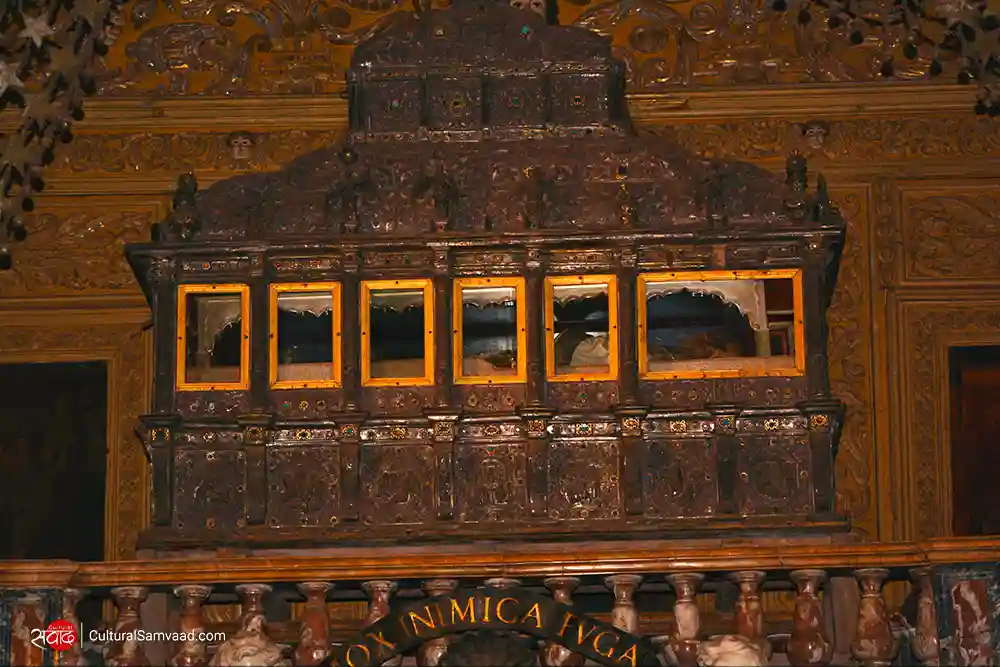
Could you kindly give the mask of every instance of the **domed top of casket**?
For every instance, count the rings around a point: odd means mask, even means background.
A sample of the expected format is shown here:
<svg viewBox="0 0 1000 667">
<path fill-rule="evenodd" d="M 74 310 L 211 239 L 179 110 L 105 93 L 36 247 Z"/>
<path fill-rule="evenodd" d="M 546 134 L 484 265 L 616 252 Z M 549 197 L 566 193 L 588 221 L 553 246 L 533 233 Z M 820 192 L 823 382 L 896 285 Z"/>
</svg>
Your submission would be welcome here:
<svg viewBox="0 0 1000 667">
<path fill-rule="evenodd" d="M 792 158 L 787 181 L 749 164 L 701 159 L 662 137 L 636 137 L 628 120 L 623 64 L 613 58 L 609 40 L 582 28 L 551 25 L 535 13 L 483 0 L 419 14 L 401 13 L 393 23 L 357 47 L 348 81 L 350 130 L 341 143 L 306 154 L 276 173 L 240 176 L 225 180 L 198 194 L 181 189 L 173 216 L 160 230 L 160 241 L 234 241 L 260 239 L 450 235 L 535 234 L 576 232 L 641 231 L 760 233 L 763 228 L 800 229 L 840 221 L 822 191 L 810 200 L 805 193 L 805 160 Z"/>
</svg>

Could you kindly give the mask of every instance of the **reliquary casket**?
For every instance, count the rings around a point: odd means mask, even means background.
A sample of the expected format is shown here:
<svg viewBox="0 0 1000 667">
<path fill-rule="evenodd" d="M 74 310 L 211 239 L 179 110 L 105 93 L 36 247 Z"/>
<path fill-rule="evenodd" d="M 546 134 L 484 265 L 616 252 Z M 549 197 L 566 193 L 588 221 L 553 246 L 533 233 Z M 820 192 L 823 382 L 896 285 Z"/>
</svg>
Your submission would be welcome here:
<svg viewBox="0 0 1000 667">
<path fill-rule="evenodd" d="M 199 192 L 192 176 L 181 177 L 171 216 L 156 227 L 153 241 L 128 247 L 127 254 L 153 310 L 156 348 L 154 400 L 143 431 L 152 471 L 153 525 L 143 540 L 155 548 L 254 546 L 446 539 L 712 535 L 733 531 L 834 532 L 846 528 L 834 507 L 833 466 L 844 410 L 829 392 L 826 313 L 834 286 L 846 226 L 822 184 L 809 189 L 804 159 L 790 156 L 785 179 L 748 164 L 698 158 L 661 136 L 637 136 L 627 118 L 624 66 L 613 58 L 608 40 L 581 28 L 556 26 L 531 12 L 487 2 L 466 2 L 445 10 L 403 15 L 357 48 L 348 78 L 349 129 L 342 143 L 303 155 L 279 172 L 236 176 Z"/>
</svg>

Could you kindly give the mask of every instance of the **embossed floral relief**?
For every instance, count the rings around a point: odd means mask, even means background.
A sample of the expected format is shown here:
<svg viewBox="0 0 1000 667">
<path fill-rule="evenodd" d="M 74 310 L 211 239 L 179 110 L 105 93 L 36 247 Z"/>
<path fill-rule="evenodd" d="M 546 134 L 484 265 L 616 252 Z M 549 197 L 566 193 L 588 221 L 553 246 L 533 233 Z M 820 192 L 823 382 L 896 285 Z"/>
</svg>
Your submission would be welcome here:
<svg viewBox="0 0 1000 667">
<path fill-rule="evenodd" d="M 125 243 L 149 240 L 151 225 L 166 216 L 165 198 L 145 197 L 140 205 L 131 197 L 92 197 L 76 198 L 48 197 L 41 202 L 37 211 L 27 219 L 26 225 L 30 233 L 26 241 L 18 247 L 20 259 L 13 270 L 0 273 L 0 296 L 5 297 L 44 296 L 84 292 L 138 292 L 138 286 L 125 258 L 123 247 Z"/>
<path fill-rule="evenodd" d="M 903 239 L 906 277 L 916 279 L 952 279 L 996 281 L 1000 275 L 1000 192 L 971 187 L 965 190 L 949 190 L 942 194 L 904 193 Z"/>
<path fill-rule="evenodd" d="M 870 315 L 871 283 L 869 274 L 868 212 L 866 202 L 867 190 L 864 186 L 835 188 L 832 195 L 848 224 L 847 238 L 833 301 L 828 313 L 830 332 L 828 347 L 831 388 L 833 394 L 846 404 L 847 414 L 836 462 L 837 509 L 851 518 L 854 531 L 862 539 L 874 539 L 877 524 L 872 501 L 874 480 L 872 474 L 874 439 L 872 415 L 873 409 L 872 334 Z"/>
<path fill-rule="evenodd" d="M 48 169 L 53 176 L 87 177 L 95 172 L 119 175 L 126 179 L 141 175 L 161 173 L 173 178 L 182 173 L 197 170 L 199 174 L 216 171 L 221 176 L 243 171 L 275 170 L 308 152 L 336 142 L 343 132 L 337 130 L 310 131 L 287 130 L 271 133 L 204 133 L 188 132 L 165 134 L 146 132 L 131 134 L 89 134 L 75 137 L 72 143 L 57 154 L 57 159 Z"/>
<path fill-rule="evenodd" d="M 754 160 L 783 159 L 792 151 L 798 149 L 812 160 L 817 158 L 891 161 L 933 158 L 968 157 L 988 157 L 1000 155 L 1000 120 L 977 117 L 970 114 L 966 117 L 892 120 L 875 118 L 831 122 L 823 144 L 811 147 L 803 136 L 805 127 L 800 123 L 787 120 L 750 120 L 716 124 L 681 124 L 641 127 L 640 131 L 656 134 L 670 134 L 688 149 L 708 157 L 730 158 L 734 157 Z"/>
<path fill-rule="evenodd" d="M 136 1 L 109 34 L 114 45 L 106 58 L 100 87 L 105 95 L 169 95 L 316 94 L 341 91 L 353 46 L 393 20 L 393 13 L 437 5 L 439 0 L 424 0 L 414 3 L 397 0 L 252 0 L 236 3 L 219 0 L 178 0 L 174 2 Z M 617 53 L 626 63 L 631 89 L 646 92 L 686 86 L 728 86 L 817 82 L 869 81 L 878 78 L 879 54 L 894 47 L 873 36 L 860 45 L 850 45 L 848 27 L 832 29 L 821 19 L 802 26 L 793 14 L 776 13 L 757 0 L 688 0 L 658 4 L 635 0 L 593 1 L 569 0 L 558 7 L 559 22 L 587 27 L 611 36 Z M 923 79 L 928 63 L 897 58 L 896 79 Z"/>
</svg>

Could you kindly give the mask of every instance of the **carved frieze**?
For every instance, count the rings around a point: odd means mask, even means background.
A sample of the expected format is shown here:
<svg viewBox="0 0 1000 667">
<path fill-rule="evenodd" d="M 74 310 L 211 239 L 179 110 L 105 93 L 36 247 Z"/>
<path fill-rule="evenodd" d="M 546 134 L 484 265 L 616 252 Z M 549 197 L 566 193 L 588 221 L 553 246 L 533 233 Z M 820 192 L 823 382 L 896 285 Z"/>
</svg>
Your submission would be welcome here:
<svg viewBox="0 0 1000 667">
<path fill-rule="evenodd" d="M 646 515 L 652 517 L 688 517 L 707 516 L 715 514 L 718 504 L 717 467 L 715 447 L 711 440 L 701 438 L 655 437 L 647 441 L 646 469 L 650 472 L 643 478 L 643 492 L 647 502 Z M 703 427 L 710 424 L 698 424 Z"/>
<path fill-rule="evenodd" d="M 994 282 L 1000 274 L 1000 196 L 993 185 L 982 188 L 970 187 L 964 189 L 950 188 L 943 193 L 930 192 L 924 193 L 906 192 L 904 196 L 903 237 L 905 260 L 905 278 L 914 280 L 943 279 Z"/>
<path fill-rule="evenodd" d="M 317 0 L 291 3 L 262 0 L 234 4 L 211 0 L 188 0 L 179 4 L 145 1 L 134 4 L 105 61 L 100 86 L 103 95 L 192 95 L 319 94 L 340 91 L 354 44 L 391 23 L 395 12 L 412 10 L 412 6 L 399 0 L 344 0 L 335 4 Z M 559 21 L 588 27 L 610 36 L 617 53 L 627 65 L 631 90 L 646 92 L 688 86 L 726 86 L 866 81 L 877 80 L 883 45 L 875 36 L 860 45 L 851 45 L 848 26 L 832 28 L 819 19 L 803 26 L 793 13 L 775 13 L 764 4 L 690 0 L 651 9 L 632 0 L 583 2 L 559 4 Z M 895 78 L 922 79 L 929 62 L 907 60 L 899 54 Z"/>
<path fill-rule="evenodd" d="M 26 241 L 18 246 L 19 259 L 13 270 L 0 272 L 0 293 L 3 297 L 64 295 L 80 292 L 119 292 L 138 293 L 138 287 L 124 256 L 123 247 L 125 243 L 149 240 L 151 225 L 166 214 L 162 199 L 145 197 L 141 203 L 133 197 L 105 197 L 59 198 L 45 198 L 37 212 L 28 217 L 26 225 L 30 233 Z"/>
</svg>

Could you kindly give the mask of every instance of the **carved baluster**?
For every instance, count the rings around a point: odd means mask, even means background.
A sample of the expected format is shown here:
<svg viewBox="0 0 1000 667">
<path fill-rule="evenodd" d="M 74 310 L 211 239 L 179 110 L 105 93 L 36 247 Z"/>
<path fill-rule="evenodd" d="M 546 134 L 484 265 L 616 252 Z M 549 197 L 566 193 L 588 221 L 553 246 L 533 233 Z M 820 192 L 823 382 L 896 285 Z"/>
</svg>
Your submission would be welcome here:
<svg viewBox="0 0 1000 667">
<path fill-rule="evenodd" d="M 789 574 L 798 591 L 796 599 L 792 631 L 787 650 L 788 661 L 795 667 L 818 667 L 829 664 L 833 654 L 833 644 L 828 637 L 825 628 L 821 603 L 818 594 L 819 588 L 827 574 L 821 570 L 797 570 Z"/>
<path fill-rule="evenodd" d="M 80 601 L 89 593 L 87 589 L 67 588 L 62 591 L 61 619 L 71 623 L 75 629 L 76 641 L 70 648 L 60 654 L 59 659 L 59 664 L 75 667 L 87 666 L 82 647 L 84 639 L 81 634 L 80 622 L 77 613 L 77 607 Z"/>
<path fill-rule="evenodd" d="M 437 667 L 447 650 L 448 644 L 452 638 L 447 636 L 429 640 L 420 646 L 417 651 L 416 660 L 419 667 Z M 459 582 L 453 579 L 439 579 L 424 582 L 422 588 L 429 597 L 448 595 L 456 590 Z"/>
<path fill-rule="evenodd" d="M 734 573 L 730 577 L 739 585 L 739 596 L 736 603 L 734 619 L 734 633 L 748 639 L 762 650 L 766 659 L 770 659 L 772 652 L 772 647 L 763 632 L 763 614 L 760 596 L 760 586 L 766 575 L 763 571 L 743 571 Z"/>
<path fill-rule="evenodd" d="M 106 654 L 105 664 L 114 667 L 142 667 L 150 664 L 140 644 L 135 637 L 135 631 L 141 628 L 140 606 L 148 596 L 148 589 L 144 587 L 129 587 L 116 587 L 110 591 L 118 610 L 117 616 L 113 631 L 118 637 L 128 635 L 128 637 L 120 641 L 109 642 L 105 650 Z"/>
<path fill-rule="evenodd" d="M 611 614 L 612 625 L 621 630 L 634 634 L 638 634 L 638 614 L 634 602 L 634 594 L 642 581 L 642 577 L 638 575 L 623 574 L 610 576 L 605 579 L 605 585 L 613 592 L 615 599 Z"/>
<path fill-rule="evenodd" d="M 202 585 L 182 585 L 174 588 L 174 593 L 180 600 L 181 606 L 179 624 L 179 631 L 185 634 L 190 638 L 181 642 L 177 652 L 170 661 L 170 665 L 177 667 L 200 667 L 207 664 L 208 658 L 207 646 L 203 640 L 199 639 L 199 635 L 205 630 L 202 614 L 202 605 L 211 592 L 211 587 Z"/>
<path fill-rule="evenodd" d="M 487 579 L 484 583 L 488 587 L 503 590 L 507 590 L 519 587 L 521 583 L 520 580 L 516 579 L 501 577 Z"/>
<path fill-rule="evenodd" d="M 218 649 L 211 663 L 214 667 L 238 667 L 242 665 L 251 664 L 266 667 L 286 666 L 291 664 L 285 657 L 283 649 L 270 639 L 266 633 L 266 619 L 263 606 L 263 598 L 272 590 L 271 586 L 264 584 L 242 584 L 235 587 L 241 602 L 242 609 L 239 630 L 234 637 L 227 639 Z"/>
<path fill-rule="evenodd" d="M 585 660 L 583 655 L 572 651 L 550 640 L 546 640 L 542 645 L 542 649 L 540 653 L 540 660 L 543 667 L 582 667 Z M 552 593 L 554 600 L 561 604 L 572 606 L 571 596 L 579 584 L 579 579 L 574 577 L 553 577 L 545 580 L 544 584 Z"/>
<path fill-rule="evenodd" d="M 304 595 L 306 599 L 300 625 L 299 641 L 294 654 L 296 665 L 311 666 L 320 664 L 328 655 L 330 650 L 329 629 L 329 617 L 326 602 L 327 593 L 334 587 L 330 582 L 304 582 L 297 585 L 298 590 Z"/>
<path fill-rule="evenodd" d="M 666 642 L 668 662 L 679 667 L 696 667 L 700 629 L 700 614 L 694 599 L 704 576 L 697 573 L 678 573 L 667 576 L 667 581 L 674 589 L 676 596 L 674 611 L 676 630 L 675 636 Z"/>
<path fill-rule="evenodd" d="M 917 609 L 916 626 L 913 641 L 913 651 L 916 657 L 925 665 L 929 667 L 937 667 L 940 663 L 940 651 L 936 613 L 930 576 L 930 567 L 913 568 L 910 573 L 917 589 Z"/>
<path fill-rule="evenodd" d="M 37 637 L 40 631 L 45 630 L 45 616 L 42 599 L 37 593 L 27 593 L 14 602 L 10 631 L 10 656 L 12 665 L 34 666 L 43 664 L 44 653 L 42 648 L 32 643 Z"/>
<path fill-rule="evenodd" d="M 389 599 L 398 588 L 396 582 L 384 580 L 375 580 L 362 583 L 362 588 L 369 597 L 369 611 L 364 624 L 368 626 L 378 621 L 390 613 Z M 397 656 L 383 662 L 383 667 L 395 667 L 401 664 L 403 656 Z"/>
<path fill-rule="evenodd" d="M 855 570 L 854 574 L 861 587 L 861 596 L 858 614 L 858 624 L 854 639 L 851 644 L 851 652 L 859 662 L 867 667 L 888 666 L 898 651 L 897 641 L 892 631 L 882 589 L 883 584 L 889 573 L 887 569 L 873 568 Z"/>
</svg>

